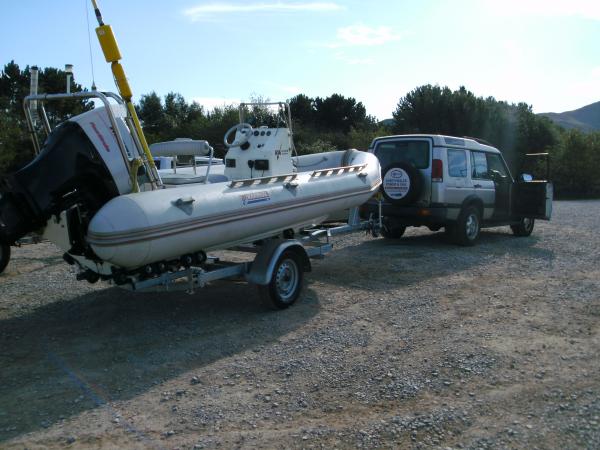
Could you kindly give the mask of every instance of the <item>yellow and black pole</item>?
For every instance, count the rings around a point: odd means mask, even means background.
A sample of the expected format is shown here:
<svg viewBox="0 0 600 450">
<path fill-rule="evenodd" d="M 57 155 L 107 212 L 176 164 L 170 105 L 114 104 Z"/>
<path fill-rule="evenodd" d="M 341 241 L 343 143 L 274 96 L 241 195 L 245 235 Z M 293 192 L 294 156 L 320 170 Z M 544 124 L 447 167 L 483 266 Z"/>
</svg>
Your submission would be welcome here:
<svg viewBox="0 0 600 450">
<path fill-rule="evenodd" d="M 120 95 L 123 99 L 133 123 L 135 130 L 132 130 L 137 136 L 147 161 L 148 167 L 151 173 L 149 175 L 156 185 L 160 183 L 154 162 L 146 140 L 132 100 L 132 91 L 125 74 L 123 66 L 118 62 L 122 59 L 114 34 L 110 25 L 104 24 L 101 13 L 98 7 L 96 0 L 91 0 L 93 5 L 94 11 L 99 25 L 96 29 L 96 33 L 101 47 L 107 62 L 111 63 L 111 68 L 116 85 Z M 132 174 L 132 183 L 134 191 L 139 190 L 136 177 L 138 169 L 142 162 L 138 159 L 133 159 L 131 168 Z"/>
</svg>

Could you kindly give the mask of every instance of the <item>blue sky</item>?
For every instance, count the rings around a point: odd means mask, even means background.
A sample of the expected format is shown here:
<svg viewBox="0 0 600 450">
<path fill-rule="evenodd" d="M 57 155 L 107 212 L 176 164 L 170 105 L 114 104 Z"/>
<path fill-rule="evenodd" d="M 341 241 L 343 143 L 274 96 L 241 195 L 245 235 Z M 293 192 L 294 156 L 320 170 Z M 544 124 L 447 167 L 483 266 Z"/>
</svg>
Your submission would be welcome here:
<svg viewBox="0 0 600 450">
<path fill-rule="evenodd" d="M 478 95 L 514 102 L 525 101 L 537 112 L 570 110 L 600 100 L 600 3 L 596 0 L 414 0 L 410 1 L 278 0 L 221 1 L 179 0 L 98 0 L 106 23 L 112 25 L 123 54 L 123 63 L 136 96 L 155 90 L 161 96 L 172 90 L 208 106 L 249 99 L 253 94 L 280 101 L 301 92 L 313 97 L 339 93 L 364 102 L 369 113 L 380 119 L 390 117 L 399 98 L 415 87 L 427 83 L 457 87 L 464 85 Z M 0 64 L 14 59 L 20 66 L 31 65 L 61 67 L 66 63 L 74 64 L 76 81 L 89 87 L 92 79 L 86 18 L 86 0 L 34 0 L 0 1 Z M 97 25 L 89 7 L 92 47 L 96 84 L 103 89 L 115 90 L 108 65 L 104 62 L 93 28 Z"/>
</svg>

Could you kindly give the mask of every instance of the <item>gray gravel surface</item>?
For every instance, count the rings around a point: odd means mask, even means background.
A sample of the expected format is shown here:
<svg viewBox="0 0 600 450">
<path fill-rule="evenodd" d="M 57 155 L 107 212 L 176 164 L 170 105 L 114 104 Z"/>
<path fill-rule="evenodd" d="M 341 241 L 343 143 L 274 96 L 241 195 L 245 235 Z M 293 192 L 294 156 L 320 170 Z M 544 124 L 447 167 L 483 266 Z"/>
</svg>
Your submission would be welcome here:
<svg viewBox="0 0 600 450">
<path fill-rule="evenodd" d="M 109 286 L 75 281 L 74 273 L 51 244 L 46 243 L 18 248 L 0 283 L 0 448 L 181 448 L 600 448 L 600 364 L 598 359 L 600 322 L 600 201 L 555 202 L 555 215 L 551 223 L 538 222 L 531 238 L 514 238 L 507 227 L 483 231 L 479 246 L 464 249 L 446 243 L 442 234 L 413 228 L 400 240 L 373 239 L 358 234 L 335 238 L 335 252 L 314 264 L 299 302 L 286 311 L 268 311 L 260 304 L 255 288 L 244 283 L 219 282 L 195 294 L 135 294 Z"/>
</svg>

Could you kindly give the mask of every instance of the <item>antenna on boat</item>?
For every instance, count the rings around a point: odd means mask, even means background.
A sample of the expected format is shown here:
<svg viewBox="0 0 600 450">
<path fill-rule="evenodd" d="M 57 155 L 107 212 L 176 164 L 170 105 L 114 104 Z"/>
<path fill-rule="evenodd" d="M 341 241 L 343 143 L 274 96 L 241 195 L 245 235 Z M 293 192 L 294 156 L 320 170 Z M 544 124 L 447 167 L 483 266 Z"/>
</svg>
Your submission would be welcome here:
<svg viewBox="0 0 600 450">
<path fill-rule="evenodd" d="M 73 77 L 73 65 L 71 64 L 65 64 L 66 82 L 66 93 L 69 94 L 71 93 L 71 81 Z"/>
<path fill-rule="evenodd" d="M 87 26 L 88 42 L 90 61 L 92 80 L 91 90 L 96 92 L 97 88 L 95 82 L 94 65 L 92 49 L 91 38 L 89 18 L 89 8 L 87 0 L 84 0 L 85 5 L 86 9 L 86 20 Z"/>
<path fill-rule="evenodd" d="M 37 65 L 30 68 L 30 95 L 34 96 L 38 94 L 38 84 L 39 74 Z M 37 100 L 32 100 L 30 104 L 30 109 L 32 118 L 32 122 L 35 127 L 37 120 L 37 106 L 38 108 Z"/>
<path fill-rule="evenodd" d="M 123 66 L 119 62 L 122 57 L 111 26 L 104 24 L 103 19 L 96 0 L 91 0 L 99 26 L 95 30 L 106 61 L 111 64 L 111 68 L 116 86 L 125 103 L 128 112 L 133 122 L 135 133 L 141 145 L 150 176 L 154 180 L 153 184 L 160 185 L 160 180 L 156 168 L 132 100 L 132 91 L 125 74 Z M 134 159 L 131 164 L 132 182 L 135 191 L 138 189 L 136 176 L 139 168 L 143 163 L 138 159 Z"/>
</svg>

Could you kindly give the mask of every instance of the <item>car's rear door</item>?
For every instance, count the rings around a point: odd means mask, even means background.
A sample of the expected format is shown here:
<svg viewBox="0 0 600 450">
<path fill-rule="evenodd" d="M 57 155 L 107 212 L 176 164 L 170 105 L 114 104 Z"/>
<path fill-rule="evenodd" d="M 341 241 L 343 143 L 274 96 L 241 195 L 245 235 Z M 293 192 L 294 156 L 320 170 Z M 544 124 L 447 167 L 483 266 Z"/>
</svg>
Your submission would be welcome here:
<svg viewBox="0 0 600 450">
<path fill-rule="evenodd" d="M 466 198 L 473 193 L 473 184 L 470 179 L 469 174 L 468 159 L 469 153 L 466 149 L 446 148 L 447 164 L 447 170 L 445 183 L 445 192 L 444 199 L 449 208 L 456 208 L 457 210 L 454 218 L 458 217 L 458 209 Z"/>
<path fill-rule="evenodd" d="M 495 197 L 495 187 L 494 182 L 490 177 L 487 160 L 485 152 L 479 151 L 471 150 L 471 165 L 473 186 L 475 195 L 482 200 L 484 207 L 484 211 L 483 218 L 486 220 L 491 219 L 494 211 Z"/>
<path fill-rule="evenodd" d="M 392 139 L 385 139 L 377 142 L 373 152 L 380 162 L 382 171 L 382 176 L 385 176 L 386 169 L 395 163 L 408 163 L 418 170 L 422 178 L 422 189 L 418 196 L 413 203 L 418 204 L 429 204 L 431 197 L 431 163 L 432 141 L 430 138 L 420 138 L 416 137 L 404 138 L 399 138 L 395 137 Z"/>
<path fill-rule="evenodd" d="M 519 218 L 524 217 L 546 220 L 550 220 L 552 213 L 553 189 L 553 183 L 546 181 L 520 181 L 515 183 L 513 191 L 513 215 Z"/>
</svg>

